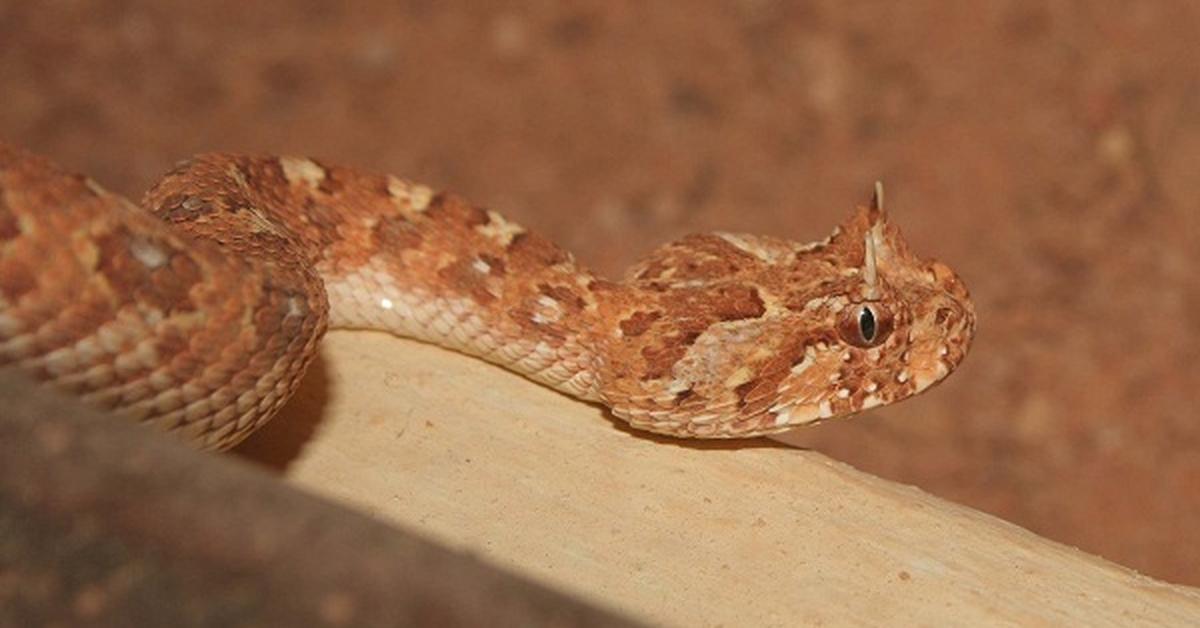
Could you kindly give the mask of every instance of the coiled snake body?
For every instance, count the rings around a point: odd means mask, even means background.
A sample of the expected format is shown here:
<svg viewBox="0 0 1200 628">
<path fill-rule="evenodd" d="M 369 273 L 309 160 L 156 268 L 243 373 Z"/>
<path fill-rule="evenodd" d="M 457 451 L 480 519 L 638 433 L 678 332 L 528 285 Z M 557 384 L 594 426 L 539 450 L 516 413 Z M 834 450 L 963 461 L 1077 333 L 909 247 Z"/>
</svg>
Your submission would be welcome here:
<svg viewBox="0 0 1200 628">
<path fill-rule="evenodd" d="M 327 327 L 376 329 L 428 341 L 490 360 L 580 399 L 602 403 L 635 427 L 683 437 L 738 437 L 770 433 L 904 399 L 943 379 L 964 358 L 974 330 L 974 311 L 963 284 L 947 266 L 913 256 L 876 201 L 859 209 L 824 242 L 801 244 L 769 237 L 722 233 L 689 236 L 659 248 L 615 282 L 597 277 L 552 243 L 491 211 L 397 178 L 303 159 L 212 154 L 197 157 L 163 177 L 138 206 L 17 147 L 0 143 L 0 366 L 18 369 L 118 413 L 180 434 L 206 448 L 231 447 L 270 418 L 294 391 Z"/>
</svg>

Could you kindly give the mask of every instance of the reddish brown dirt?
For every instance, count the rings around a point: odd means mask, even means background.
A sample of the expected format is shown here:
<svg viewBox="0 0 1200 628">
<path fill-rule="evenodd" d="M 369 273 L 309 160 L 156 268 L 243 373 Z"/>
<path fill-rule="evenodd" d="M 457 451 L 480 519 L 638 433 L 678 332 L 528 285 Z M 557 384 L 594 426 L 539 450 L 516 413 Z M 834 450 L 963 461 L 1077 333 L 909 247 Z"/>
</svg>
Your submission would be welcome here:
<svg viewBox="0 0 1200 628">
<path fill-rule="evenodd" d="M 763 0 L 688 3 L 574 2 L 435 3 L 424 0 L 345 3 L 141 2 L 113 0 L 70 4 L 0 3 L 0 135 L 96 176 L 117 190 L 136 195 L 174 162 L 197 151 L 220 149 L 303 153 L 383 169 L 464 193 L 548 234 L 606 273 L 615 273 L 656 244 L 689 231 L 717 228 L 821 238 L 880 177 L 888 183 L 888 205 L 918 250 L 950 262 L 965 277 L 977 300 L 981 328 L 972 356 L 948 383 L 916 400 L 802 433 L 801 441 L 856 466 L 999 515 L 1048 536 L 1174 582 L 1200 585 L 1200 321 L 1200 283 L 1190 274 L 1200 233 L 1200 73 L 1195 62 L 1200 6 L 1183 3 L 1031 2 L 788 3 Z"/>
</svg>

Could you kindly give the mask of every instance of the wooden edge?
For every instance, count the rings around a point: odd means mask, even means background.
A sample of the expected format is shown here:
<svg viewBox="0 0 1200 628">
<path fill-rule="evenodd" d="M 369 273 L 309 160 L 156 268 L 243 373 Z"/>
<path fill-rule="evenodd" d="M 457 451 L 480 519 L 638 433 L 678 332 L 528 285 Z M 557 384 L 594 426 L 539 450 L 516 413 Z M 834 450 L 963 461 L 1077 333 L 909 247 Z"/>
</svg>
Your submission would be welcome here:
<svg viewBox="0 0 1200 628">
<path fill-rule="evenodd" d="M 285 415 L 243 447 L 242 454 L 278 468 L 293 482 L 575 594 L 655 624 L 679 626 L 845 624 L 946 625 L 1013 623 L 1028 625 L 1184 625 L 1200 618 L 1200 590 L 1166 584 L 1046 539 L 995 518 L 857 471 L 814 452 L 788 448 L 771 441 L 690 443 L 642 436 L 620 427 L 598 407 L 577 402 L 482 362 L 433 347 L 366 332 L 337 332 L 327 337 L 322 359 Z"/>
<path fill-rule="evenodd" d="M 289 626 L 501 625 L 624 626 L 630 623 L 542 587 L 285 485 L 273 477 L 232 458 L 193 451 L 160 434 L 103 416 L 8 373 L 0 381 L 0 625 Z"/>
</svg>

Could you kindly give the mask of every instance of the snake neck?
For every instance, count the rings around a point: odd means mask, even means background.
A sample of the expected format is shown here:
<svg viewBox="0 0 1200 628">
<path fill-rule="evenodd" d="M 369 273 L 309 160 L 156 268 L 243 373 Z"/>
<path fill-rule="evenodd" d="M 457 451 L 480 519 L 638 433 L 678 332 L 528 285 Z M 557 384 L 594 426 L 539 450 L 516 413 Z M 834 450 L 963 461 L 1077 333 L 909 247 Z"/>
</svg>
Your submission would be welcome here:
<svg viewBox="0 0 1200 628">
<path fill-rule="evenodd" d="M 424 272 L 405 280 L 406 273 L 396 270 L 391 254 L 380 254 L 357 268 L 335 271 L 325 264 L 325 282 L 330 301 L 331 327 L 378 330 L 443 346 L 493 362 L 570 395 L 593 402 L 600 399 L 597 373 L 601 370 L 600 338 L 603 327 L 597 302 L 606 283 L 566 259 L 533 272 L 511 275 L 500 258 L 467 257 L 441 267 L 442 281 L 421 281 Z"/>
</svg>

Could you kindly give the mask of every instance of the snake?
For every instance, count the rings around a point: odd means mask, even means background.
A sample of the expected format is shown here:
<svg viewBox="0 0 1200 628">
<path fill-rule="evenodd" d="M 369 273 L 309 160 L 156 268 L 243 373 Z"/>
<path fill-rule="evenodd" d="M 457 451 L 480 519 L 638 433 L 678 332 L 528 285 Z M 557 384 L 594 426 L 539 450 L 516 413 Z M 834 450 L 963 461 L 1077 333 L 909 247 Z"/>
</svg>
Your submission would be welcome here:
<svg viewBox="0 0 1200 628">
<path fill-rule="evenodd" d="M 885 213 L 881 186 L 822 242 L 802 243 L 776 237 L 724 232 L 692 234 L 654 249 L 616 281 L 599 276 L 551 241 L 492 210 L 399 177 L 297 157 L 211 153 L 192 157 L 161 177 L 137 204 L 20 146 L 0 142 L 0 369 L 13 369 L 113 414 L 167 431 L 203 449 L 229 449 L 272 418 L 297 389 L 328 328 L 375 330 L 432 343 L 489 361 L 585 402 L 600 404 L 636 429 L 683 438 L 739 438 L 771 434 L 907 399 L 941 381 L 964 360 L 975 331 L 975 308 L 963 281 L 944 263 L 916 256 Z"/>
</svg>

